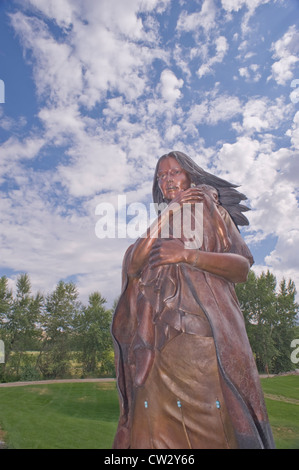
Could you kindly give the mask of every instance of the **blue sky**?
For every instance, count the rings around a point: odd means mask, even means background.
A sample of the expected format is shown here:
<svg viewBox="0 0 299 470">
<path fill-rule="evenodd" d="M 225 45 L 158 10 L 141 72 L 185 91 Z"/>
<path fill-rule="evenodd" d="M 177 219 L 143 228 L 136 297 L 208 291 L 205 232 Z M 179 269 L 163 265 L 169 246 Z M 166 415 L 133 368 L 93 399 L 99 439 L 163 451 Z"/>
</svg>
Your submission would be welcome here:
<svg viewBox="0 0 299 470">
<path fill-rule="evenodd" d="M 0 78 L 5 86 L 5 102 L 0 104 L 0 237 L 0 274 L 8 275 L 12 288 L 19 272 L 29 272 L 34 291 L 49 293 L 60 279 L 76 281 L 82 300 L 98 289 L 110 304 L 119 294 L 122 256 L 132 239 L 98 239 L 95 234 L 97 204 L 107 201 L 116 206 L 118 195 L 126 195 L 127 203 L 140 202 L 149 204 L 154 167 L 159 156 L 174 149 L 186 152 L 202 167 L 238 185 L 248 197 L 250 225 L 241 230 L 255 257 L 254 270 L 258 273 L 269 268 L 279 278 L 292 278 L 299 287 L 298 158 L 299 136 L 299 5 L 297 0 L 1 0 L 0 5 Z"/>
</svg>

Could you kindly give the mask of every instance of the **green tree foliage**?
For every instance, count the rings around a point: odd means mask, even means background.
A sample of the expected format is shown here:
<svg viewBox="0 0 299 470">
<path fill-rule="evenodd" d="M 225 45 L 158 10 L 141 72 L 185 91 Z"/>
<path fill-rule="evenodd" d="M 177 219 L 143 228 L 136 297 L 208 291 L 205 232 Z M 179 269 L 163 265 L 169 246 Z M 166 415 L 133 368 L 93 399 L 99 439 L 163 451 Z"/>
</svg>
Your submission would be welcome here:
<svg viewBox="0 0 299 470">
<path fill-rule="evenodd" d="M 9 339 L 10 334 L 9 329 L 7 323 L 7 319 L 9 315 L 12 308 L 13 296 L 12 291 L 8 287 L 8 279 L 4 276 L 0 278 L 0 338 L 7 346 L 5 352 L 5 363 L 0 365 L 0 378 L 4 373 L 5 369 L 5 365 L 7 361 L 9 355 L 10 347 L 9 349 L 10 337 Z"/>
<path fill-rule="evenodd" d="M 4 341 L 5 347 L 5 363 L 0 365 L 0 381 L 20 380 L 33 380 L 39 378 L 58 378 L 72 376 L 75 353 L 84 376 L 114 375 L 114 362 L 112 342 L 110 331 L 112 316 L 112 311 L 105 308 L 106 300 L 97 292 L 90 295 L 88 305 L 83 305 L 78 299 L 78 291 L 76 285 L 70 282 L 60 281 L 53 292 L 43 297 L 39 294 L 33 296 L 31 292 L 31 284 L 28 274 L 21 274 L 17 279 L 16 283 L 15 296 L 8 286 L 8 280 L 4 275 L 0 280 L 0 339 Z"/>
<path fill-rule="evenodd" d="M 78 299 L 78 292 L 76 287 L 72 282 L 67 283 L 60 281 L 53 292 L 46 297 L 45 305 L 42 316 L 41 322 L 43 333 L 43 340 L 38 365 L 44 377 L 51 378 L 62 377 L 68 374 L 69 370 L 71 346 L 71 339 L 73 331 L 73 325 L 76 317 L 79 313 L 81 305 Z"/>
<path fill-rule="evenodd" d="M 112 319 L 112 312 L 105 309 L 104 305 L 106 301 L 99 292 L 94 292 L 89 297 L 89 301 L 88 306 L 83 308 L 76 320 L 77 327 L 76 328 L 76 345 L 80 352 L 79 355 L 80 360 L 83 364 L 83 374 L 96 373 L 99 364 L 98 374 L 102 375 L 111 371 L 113 366 L 112 362 L 113 358 L 111 354 L 112 350 L 112 340 L 110 332 L 110 327 Z"/>
<path fill-rule="evenodd" d="M 295 335 L 296 316 L 298 313 L 298 305 L 295 301 L 296 290 L 293 281 L 289 280 L 288 284 L 282 279 L 278 292 L 276 288 L 277 282 L 275 276 L 268 271 L 258 276 L 252 271 L 250 271 L 247 282 L 236 286 L 236 291 L 245 319 L 247 332 L 251 346 L 255 356 L 259 372 L 276 373 L 290 370 L 294 368 L 290 358 L 291 352 L 290 344 Z"/>
<path fill-rule="evenodd" d="M 298 305 L 295 300 L 296 290 L 294 282 L 289 279 L 288 284 L 284 278 L 280 283 L 276 306 L 277 316 L 277 322 L 273 332 L 273 340 L 276 346 L 278 353 L 275 359 L 273 370 L 275 372 L 285 371 L 290 369 L 290 345 L 293 339 L 299 338 L 297 331 L 295 327 L 296 323 L 296 318 L 298 311 Z"/>
<path fill-rule="evenodd" d="M 41 332 L 37 325 L 39 321 L 43 298 L 39 293 L 34 297 L 31 292 L 31 284 L 28 274 L 21 274 L 18 279 L 16 285 L 16 295 L 13 299 L 12 293 L 8 291 L 7 284 L 7 279 L 1 277 L 1 303 L 4 308 L 2 312 L 2 333 L 4 337 L 5 345 L 5 364 L 7 363 L 12 353 L 14 353 L 11 359 L 17 376 L 20 372 L 20 366 L 22 357 L 25 352 L 38 346 L 41 335 Z M 5 366 L 3 368 L 5 371 Z"/>
<path fill-rule="evenodd" d="M 15 296 L 10 289 L 6 276 L 0 277 L 0 338 L 5 343 L 5 363 L 0 365 L 0 381 L 14 380 L 18 379 L 27 380 L 39 377 L 46 378 L 70 376 L 74 352 L 82 370 L 81 376 L 114 375 L 113 350 L 110 329 L 113 309 L 109 310 L 105 307 L 106 301 L 99 292 L 92 293 L 89 297 L 87 306 L 78 301 L 78 292 L 76 284 L 60 281 L 53 292 L 44 297 L 39 294 L 32 295 L 30 280 L 28 274 L 21 274 L 16 281 Z M 282 280 L 278 288 L 275 276 L 268 271 L 258 276 L 250 270 L 247 283 L 236 285 L 236 290 L 244 316 L 248 335 L 259 371 L 274 373 L 291 370 L 297 366 L 291 362 L 291 341 L 299 337 L 296 323 L 299 307 L 295 300 L 296 290 L 293 281 Z"/>
</svg>

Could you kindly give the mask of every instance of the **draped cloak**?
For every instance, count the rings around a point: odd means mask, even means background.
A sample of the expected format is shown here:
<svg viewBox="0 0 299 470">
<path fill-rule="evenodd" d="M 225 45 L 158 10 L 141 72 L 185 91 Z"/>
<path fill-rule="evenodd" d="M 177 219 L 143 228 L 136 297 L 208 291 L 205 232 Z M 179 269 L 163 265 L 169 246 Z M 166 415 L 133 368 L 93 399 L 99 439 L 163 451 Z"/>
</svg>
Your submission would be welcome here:
<svg viewBox="0 0 299 470">
<path fill-rule="evenodd" d="M 112 335 L 114 339 L 116 368 L 120 405 L 120 417 L 113 447 L 118 449 L 135 448 L 217 448 L 217 410 L 212 408 L 208 398 L 216 396 L 215 405 L 223 411 L 222 421 L 228 447 L 254 449 L 274 448 L 274 444 L 258 373 L 246 332 L 244 319 L 236 295 L 233 283 L 221 277 L 196 268 L 185 263 L 171 264 L 152 269 L 145 265 L 139 277 L 128 279 L 127 268 L 134 245 L 130 245 L 124 257 L 122 272 L 122 292 L 113 318 Z M 219 252 L 226 251 L 244 256 L 253 264 L 252 255 L 227 211 L 221 206 L 211 208 L 205 205 L 203 221 L 203 242 L 200 250 Z M 177 417 L 170 402 L 173 397 L 177 397 L 175 404 L 182 419 L 181 438 L 178 434 L 175 423 Z M 148 401 L 148 392 L 155 403 L 161 402 L 156 410 Z M 184 422 L 184 406 L 189 415 Z M 145 433 L 151 434 L 147 441 Z M 152 425 L 147 427 L 150 418 Z M 167 362 L 163 369 L 164 358 Z M 199 431 L 196 436 L 197 423 Z"/>
</svg>

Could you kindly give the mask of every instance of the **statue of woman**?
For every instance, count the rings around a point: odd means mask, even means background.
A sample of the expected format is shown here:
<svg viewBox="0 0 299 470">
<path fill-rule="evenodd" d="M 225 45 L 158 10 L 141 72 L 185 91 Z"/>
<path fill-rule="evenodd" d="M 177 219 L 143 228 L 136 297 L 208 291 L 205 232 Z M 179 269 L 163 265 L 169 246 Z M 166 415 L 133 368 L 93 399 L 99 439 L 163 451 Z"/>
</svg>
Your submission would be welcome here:
<svg viewBox="0 0 299 470">
<path fill-rule="evenodd" d="M 252 256 L 236 226 L 249 224 L 243 212 L 248 209 L 239 202 L 247 197 L 237 191 L 233 185 L 201 169 L 186 155 L 180 152 L 171 152 L 158 159 L 153 184 L 153 198 L 159 208 L 164 201 L 164 207 L 145 235 L 128 248 L 123 261 L 123 289 L 113 319 L 112 332 L 115 344 L 116 369 L 120 403 L 120 417 L 113 447 L 119 449 L 176 449 L 273 448 L 274 444 L 257 370 L 234 288 L 235 283 L 246 281 L 248 272 L 253 262 Z M 193 227 L 202 227 L 198 244 L 190 243 L 190 233 L 185 233 L 182 214 L 187 204 L 190 208 Z M 198 204 L 202 205 L 200 224 L 196 224 L 199 212 L 194 209 Z M 174 220 L 183 229 L 178 232 Z"/>
</svg>

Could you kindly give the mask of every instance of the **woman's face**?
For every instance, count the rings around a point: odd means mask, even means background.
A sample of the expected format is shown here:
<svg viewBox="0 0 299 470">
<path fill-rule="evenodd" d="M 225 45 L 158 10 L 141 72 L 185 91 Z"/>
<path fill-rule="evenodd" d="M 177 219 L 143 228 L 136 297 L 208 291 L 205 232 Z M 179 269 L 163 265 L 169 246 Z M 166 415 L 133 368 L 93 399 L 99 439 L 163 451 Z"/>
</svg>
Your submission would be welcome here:
<svg viewBox="0 0 299 470">
<path fill-rule="evenodd" d="M 189 175 L 179 164 L 175 158 L 171 157 L 167 157 L 162 160 L 159 165 L 157 175 L 158 183 L 163 195 L 166 200 L 171 200 L 175 198 L 177 194 L 181 191 L 190 188 L 191 182 Z"/>
</svg>

